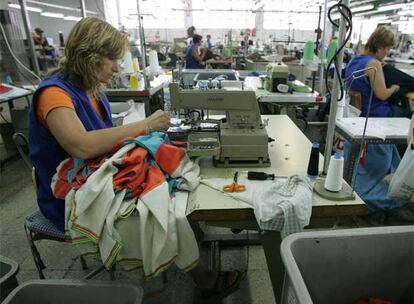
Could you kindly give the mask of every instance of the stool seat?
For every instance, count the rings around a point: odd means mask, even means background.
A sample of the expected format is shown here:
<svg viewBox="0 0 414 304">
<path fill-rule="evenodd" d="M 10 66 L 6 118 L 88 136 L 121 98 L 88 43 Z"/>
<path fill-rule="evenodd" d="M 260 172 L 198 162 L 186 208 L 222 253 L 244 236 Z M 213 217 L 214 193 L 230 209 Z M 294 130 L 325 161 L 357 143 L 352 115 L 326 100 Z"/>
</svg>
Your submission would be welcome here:
<svg viewBox="0 0 414 304">
<path fill-rule="evenodd" d="M 54 238 L 69 242 L 71 242 L 71 238 L 70 235 L 66 234 L 58 229 L 50 220 L 44 217 L 40 210 L 39 210 L 32 213 L 25 218 L 25 222 L 27 229 L 35 233 L 38 233 Z"/>
</svg>

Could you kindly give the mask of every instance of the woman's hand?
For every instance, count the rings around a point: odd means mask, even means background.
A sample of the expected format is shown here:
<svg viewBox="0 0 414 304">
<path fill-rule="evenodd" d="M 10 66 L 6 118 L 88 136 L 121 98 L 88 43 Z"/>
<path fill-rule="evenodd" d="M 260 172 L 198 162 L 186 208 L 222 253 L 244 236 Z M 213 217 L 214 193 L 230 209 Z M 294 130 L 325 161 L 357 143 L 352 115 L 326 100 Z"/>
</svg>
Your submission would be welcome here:
<svg viewBox="0 0 414 304">
<path fill-rule="evenodd" d="M 145 123 L 147 128 L 151 129 L 151 131 L 165 130 L 168 129 L 170 123 L 170 119 L 169 114 L 161 110 L 158 110 L 152 114 L 144 120 Z"/>
<path fill-rule="evenodd" d="M 391 94 L 394 94 L 398 92 L 400 88 L 400 86 L 395 84 L 394 84 L 389 88 L 391 88 L 393 93 Z"/>
</svg>

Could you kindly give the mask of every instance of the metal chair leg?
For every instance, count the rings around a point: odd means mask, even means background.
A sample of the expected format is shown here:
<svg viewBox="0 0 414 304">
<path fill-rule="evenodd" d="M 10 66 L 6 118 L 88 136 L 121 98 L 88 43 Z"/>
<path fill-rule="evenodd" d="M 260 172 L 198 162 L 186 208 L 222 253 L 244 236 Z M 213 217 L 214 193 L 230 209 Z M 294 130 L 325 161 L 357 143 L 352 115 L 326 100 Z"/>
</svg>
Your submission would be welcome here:
<svg viewBox="0 0 414 304">
<path fill-rule="evenodd" d="M 105 267 L 102 263 L 102 265 L 91 272 L 87 274 L 87 275 L 82 278 L 84 280 L 88 280 L 94 277 L 100 273 L 105 270 Z"/>
<path fill-rule="evenodd" d="M 80 256 L 79 254 L 81 265 L 83 270 L 87 270 L 88 268 L 86 261 L 84 257 L 85 256 L 81 254 Z"/>
<path fill-rule="evenodd" d="M 33 238 L 33 232 L 26 228 L 28 227 L 24 223 L 24 227 L 26 235 L 32 254 L 33 259 L 36 267 L 38 271 L 39 277 L 41 279 L 45 279 L 45 277 L 43 273 L 43 269 L 47 268 L 41 258 L 40 254 L 35 244 L 35 242 Z"/>
<path fill-rule="evenodd" d="M 115 276 L 116 264 L 114 263 L 112 267 L 108 270 L 110 277 L 111 281 L 114 281 L 115 280 Z"/>
</svg>

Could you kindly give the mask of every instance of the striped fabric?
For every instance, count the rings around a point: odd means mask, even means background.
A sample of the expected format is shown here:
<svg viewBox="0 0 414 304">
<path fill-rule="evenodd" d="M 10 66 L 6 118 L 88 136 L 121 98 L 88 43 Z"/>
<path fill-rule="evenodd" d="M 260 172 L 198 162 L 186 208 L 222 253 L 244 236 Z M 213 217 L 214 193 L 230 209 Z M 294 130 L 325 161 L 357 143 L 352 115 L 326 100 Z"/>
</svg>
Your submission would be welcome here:
<svg viewBox="0 0 414 304">
<path fill-rule="evenodd" d="M 192 191 L 199 183 L 199 167 L 190 160 L 183 150 L 169 144 L 169 140 L 166 134 L 158 132 L 126 139 L 122 142 L 106 157 L 90 161 L 66 160 L 59 165 L 57 172 L 53 178 L 51 186 L 55 195 L 65 199 L 66 207 L 66 227 L 82 253 L 95 251 L 100 257 L 104 265 L 109 268 L 116 260 L 130 268 L 143 266 L 145 275 L 150 277 L 158 274 L 174 263 L 181 269 L 188 270 L 195 266 L 198 261 L 198 247 L 193 233 L 185 215 L 185 209 L 186 199 L 178 200 L 174 193 L 179 190 Z"/>
</svg>

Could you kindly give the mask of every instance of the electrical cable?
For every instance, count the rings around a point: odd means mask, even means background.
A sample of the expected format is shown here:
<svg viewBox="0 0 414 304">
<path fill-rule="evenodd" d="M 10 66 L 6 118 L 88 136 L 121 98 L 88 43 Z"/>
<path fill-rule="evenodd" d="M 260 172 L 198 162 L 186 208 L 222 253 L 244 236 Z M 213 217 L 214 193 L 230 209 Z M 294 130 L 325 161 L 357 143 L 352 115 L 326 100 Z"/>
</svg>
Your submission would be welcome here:
<svg viewBox="0 0 414 304">
<path fill-rule="evenodd" d="M 342 0 L 340 0 L 337 4 L 333 5 L 328 11 L 327 15 L 329 20 L 334 26 L 339 27 L 339 24 L 332 20 L 331 15 L 332 10 L 337 9 L 340 14 L 345 20 L 347 22 L 345 26 L 347 35 L 342 45 L 338 47 L 328 64 L 325 77 L 325 83 L 328 93 L 332 94 L 328 82 L 329 74 L 328 72 L 332 64 L 335 63 L 335 71 L 337 75 L 340 86 L 340 95 L 338 101 L 342 100 L 344 93 L 344 88 L 341 79 L 341 73 L 343 67 L 339 68 L 336 61 L 337 57 L 351 37 L 352 31 L 352 13 L 350 9 L 346 5 L 342 4 Z"/>
<path fill-rule="evenodd" d="M 353 173 L 351 179 L 351 190 L 353 191 L 355 188 L 357 177 L 357 172 L 362 152 L 366 145 L 366 133 L 369 115 L 371 110 L 372 100 L 374 93 L 374 88 L 375 87 L 371 86 L 370 94 L 369 97 L 367 111 L 364 126 L 362 137 L 359 149 L 359 156 L 358 161 L 356 161 L 353 167 Z M 373 76 L 372 83 L 375 83 L 376 75 L 377 75 L 377 71 L 376 67 L 369 67 L 360 70 L 354 71 L 346 80 L 347 83 L 351 78 L 352 80 L 350 84 L 349 83 L 348 89 L 351 88 L 353 81 L 360 78 L 368 77 L 366 72 L 372 69 L 374 74 Z"/>
<path fill-rule="evenodd" d="M 17 58 L 12 49 L 7 38 L 5 31 L 2 24 L 0 22 L 0 27 L 2 34 L 3 37 L 6 43 L 6 45 L 10 53 L 15 61 L 16 62 L 26 71 L 30 74 L 34 76 L 40 83 L 42 80 L 42 79 L 32 71 L 29 69 Z M 17 65 L 16 65 L 17 67 L 19 66 Z"/>
</svg>

